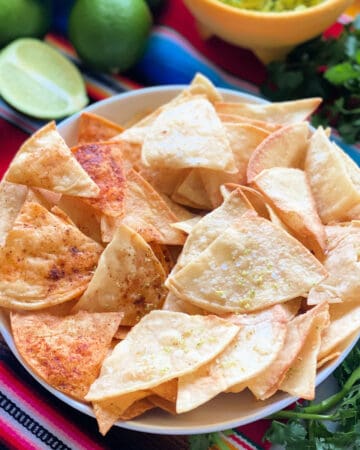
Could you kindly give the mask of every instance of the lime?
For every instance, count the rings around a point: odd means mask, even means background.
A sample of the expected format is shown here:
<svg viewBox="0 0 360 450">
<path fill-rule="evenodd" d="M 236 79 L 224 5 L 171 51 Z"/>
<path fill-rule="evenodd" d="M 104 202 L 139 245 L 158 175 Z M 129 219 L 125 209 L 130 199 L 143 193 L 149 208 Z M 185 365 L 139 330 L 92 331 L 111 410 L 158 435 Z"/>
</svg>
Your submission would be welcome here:
<svg viewBox="0 0 360 450">
<path fill-rule="evenodd" d="M 42 37 L 49 29 L 51 22 L 51 4 L 49 0 L 0 0 L 0 47 L 2 47 L 15 39 L 22 37 Z"/>
<path fill-rule="evenodd" d="M 126 70 L 136 62 L 143 52 L 152 22 L 151 14 L 145 0 L 77 0 L 70 14 L 69 25 L 69 37 L 78 54 L 83 61 L 95 69 L 114 72 Z"/>
<path fill-rule="evenodd" d="M 11 105 L 22 112 L 34 117 L 44 119 L 53 119 L 60 118 L 78 111 L 86 105 L 88 100 L 86 94 L 83 80 L 77 68 L 63 56 L 47 44 L 39 40 L 31 38 L 23 38 L 14 41 L 2 50 L 0 54 L 0 95 Z"/>
</svg>

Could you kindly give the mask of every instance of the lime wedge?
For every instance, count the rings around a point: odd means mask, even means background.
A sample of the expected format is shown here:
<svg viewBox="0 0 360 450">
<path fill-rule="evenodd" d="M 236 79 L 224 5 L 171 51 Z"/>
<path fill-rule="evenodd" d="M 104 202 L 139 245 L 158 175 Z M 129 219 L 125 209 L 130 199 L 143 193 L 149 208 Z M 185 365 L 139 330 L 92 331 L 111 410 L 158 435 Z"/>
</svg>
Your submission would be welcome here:
<svg viewBox="0 0 360 450">
<path fill-rule="evenodd" d="M 0 94 L 6 102 L 20 111 L 33 117 L 41 119 L 55 119 L 64 117 L 82 109 L 88 102 L 82 77 L 76 66 L 47 44 L 39 40 L 30 38 L 23 38 L 14 41 L 2 50 L 0 54 Z"/>
</svg>

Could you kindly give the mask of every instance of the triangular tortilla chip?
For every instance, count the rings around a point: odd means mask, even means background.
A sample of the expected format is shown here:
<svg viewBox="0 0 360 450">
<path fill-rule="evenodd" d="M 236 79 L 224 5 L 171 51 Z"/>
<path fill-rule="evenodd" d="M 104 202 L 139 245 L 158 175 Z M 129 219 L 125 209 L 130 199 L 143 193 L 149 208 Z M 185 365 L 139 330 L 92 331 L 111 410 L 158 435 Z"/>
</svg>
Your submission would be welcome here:
<svg viewBox="0 0 360 450">
<path fill-rule="evenodd" d="M 299 169 L 279 167 L 273 168 L 264 170 L 253 180 L 253 184 L 265 197 L 282 221 L 292 230 L 292 234 L 300 240 L 303 244 L 317 255 L 322 256 L 326 248 L 325 230 L 318 215 L 305 172 Z"/>
<path fill-rule="evenodd" d="M 251 206 L 242 193 L 238 188 L 232 192 L 222 205 L 203 217 L 192 229 L 186 241 L 182 252 L 175 267 L 179 268 L 183 267 L 194 259 L 203 251 L 227 228 L 236 220 L 240 218 L 245 213 L 253 211 Z"/>
<path fill-rule="evenodd" d="M 99 213 L 86 202 L 83 199 L 65 195 L 63 195 L 58 203 L 58 207 L 66 213 L 79 229 L 83 233 L 87 236 L 96 241 L 100 243 L 102 242 L 101 237 L 100 222 Z"/>
<path fill-rule="evenodd" d="M 343 226 L 329 226 L 325 227 L 329 247 L 323 262 L 325 268 L 328 272 L 328 277 L 319 284 L 313 287 L 310 292 L 308 298 L 308 304 L 313 305 L 325 301 L 332 303 L 352 301 L 358 301 L 360 296 L 360 268 L 359 259 L 360 237 L 360 222 L 356 221 Z"/>
<path fill-rule="evenodd" d="M 342 343 L 356 332 L 359 333 L 360 329 L 360 306 L 357 298 L 357 301 L 329 305 L 330 323 L 327 329 L 323 332 L 319 355 L 319 360 L 323 359 L 326 356 Z"/>
<path fill-rule="evenodd" d="M 123 131 L 123 127 L 105 118 L 89 112 L 84 112 L 79 116 L 78 129 L 78 144 L 91 143 L 109 140 Z"/>
<path fill-rule="evenodd" d="M 222 113 L 221 111 L 223 108 L 227 109 L 228 105 L 227 103 L 215 103 L 215 108 L 221 121 L 226 124 L 246 124 L 254 126 L 263 130 L 264 131 L 271 133 L 283 127 L 283 125 L 270 123 L 262 120 L 252 119 L 251 118 L 235 114 Z"/>
<path fill-rule="evenodd" d="M 215 103 L 215 107 L 218 112 L 229 114 L 235 114 L 254 119 L 277 124 L 288 125 L 300 122 L 306 120 L 316 109 L 323 100 L 320 98 L 309 98 L 300 100 L 274 103 L 263 103 L 231 102 Z"/>
<path fill-rule="evenodd" d="M 248 386 L 257 399 L 264 400 L 273 395 L 278 389 L 285 377 L 287 372 L 292 366 L 303 346 L 311 330 L 314 325 L 314 321 L 318 314 L 328 309 L 327 303 L 323 303 L 315 308 L 313 308 L 304 314 L 299 315 L 294 318 L 287 325 L 287 330 L 284 345 L 271 367 L 271 370 L 265 370 L 249 382 Z"/>
<path fill-rule="evenodd" d="M 147 315 L 133 328 L 126 338 L 118 344 L 104 362 L 99 378 L 93 383 L 85 399 L 92 401 L 104 399 L 141 390 L 151 389 L 163 383 L 191 372 L 195 370 L 217 356 L 231 341 L 239 331 L 239 327 L 225 320 L 215 316 L 191 316 L 181 313 L 165 311 L 152 311 Z"/>
<path fill-rule="evenodd" d="M 171 226 L 182 231 L 186 233 L 186 234 L 190 234 L 192 230 L 202 218 L 203 217 L 199 215 L 195 215 L 195 216 L 189 219 L 181 221 L 182 222 L 176 222 Z"/>
<path fill-rule="evenodd" d="M 123 395 L 105 400 L 101 401 L 93 402 L 92 406 L 93 406 L 94 413 L 98 424 L 100 433 L 104 436 L 110 429 L 130 407 L 134 404 L 139 400 L 143 399 L 151 394 L 151 391 L 144 391 L 146 390 Z"/>
<path fill-rule="evenodd" d="M 28 313 L 11 313 L 10 317 L 12 330 L 16 346 L 21 356 L 33 371 L 51 386 L 71 396 L 82 400 L 88 391 L 90 386 L 98 376 L 102 362 L 108 353 L 113 336 L 119 325 L 121 318 L 121 314 L 115 313 L 89 313 L 82 311 L 75 315 L 60 316 L 46 312 Z"/>
<path fill-rule="evenodd" d="M 171 414 L 175 415 L 176 413 L 176 404 L 175 402 L 171 402 L 159 396 L 155 395 L 151 395 L 146 399 L 155 406 Z"/>
<path fill-rule="evenodd" d="M 192 169 L 180 182 L 176 187 L 171 197 L 174 201 L 187 206 L 198 209 L 211 210 L 212 208 L 212 204 L 205 189 L 205 188 L 201 174 L 201 169 Z"/>
<path fill-rule="evenodd" d="M 150 127 L 161 112 L 196 96 L 202 96 L 208 99 L 211 103 L 222 101 L 222 96 L 209 79 L 198 72 L 194 77 L 189 86 L 188 86 L 178 95 L 167 103 L 158 107 L 155 111 L 147 115 L 139 121 L 119 135 L 115 139 L 119 138 L 137 144 L 142 144 L 147 134 Z"/>
<path fill-rule="evenodd" d="M 325 224 L 333 221 L 338 222 L 347 219 L 347 213 L 360 202 L 360 170 L 350 158 L 345 155 L 341 149 L 329 140 L 325 132 L 322 128 L 318 128 L 311 138 L 307 155 L 305 167 L 319 214 Z"/>
<path fill-rule="evenodd" d="M 183 221 L 199 217 L 201 217 L 189 211 L 188 209 L 174 201 L 164 193 L 160 193 L 161 197 L 176 217 L 178 221 Z"/>
<path fill-rule="evenodd" d="M 173 403 L 176 402 L 178 387 L 178 381 L 176 378 L 161 384 L 151 389 L 152 392 L 158 396 L 168 401 Z"/>
<path fill-rule="evenodd" d="M 172 292 L 168 292 L 168 293 L 162 308 L 164 310 L 176 312 L 180 312 L 192 315 L 203 315 L 204 311 L 192 304 L 176 297 Z"/>
<path fill-rule="evenodd" d="M 28 189 L 26 186 L 2 181 L 0 184 L 0 212 L 1 210 L 0 219 L 0 246 L 4 245 L 8 233 L 11 229 L 15 220 L 19 213 L 27 197 L 28 193 Z"/>
<path fill-rule="evenodd" d="M 283 347 L 286 333 L 286 320 L 277 310 L 276 305 L 273 309 L 273 316 L 268 320 L 256 320 L 252 323 L 249 319 L 243 323 L 240 316 L 233 316 L 228 319 L 241 327 L 235 338 L 217 358 L 193 372 L 179 378 L 176 408 L 177 413 L 187 412 L 210 400 L 220 393 L 227 390 L 236 384 L 243 383 L 264 370 L 269 368 Z"/>
<path fill-rule="evenodd" d="M 112 237 L 117 227 L 122 223 L 137 231 L 147 242 L 155 242 L 166 245 L 182 245 L 185 240 L 185 235 L 180 231 L 173 228 L 171 224 L 176 222 L 176 217 L 171 211 L 161 197 L 139 174 L 132 170 L 127 173 L 127 182 L 125 206 L 125 213 L 123 217 L 116 218 L 102 217 L 101 223 L 103 234 L 103 241 L 108 242 Z"/>
<path fill-rule="evenodd" d="M 314 319 L 313 324 L 303 346 L 297 356 L 295 362 L 293 362 L 284 379 L 279 386 L 279 389 L 288 393 L 292 396 L 309 400 L 313 400 L 315 397 L 315 382 L 316 378 L 317 362 L 322 336 L 322 331 L 328 326 L 329 320 L 329 314 L 327 304 L 325 304 L 325 308 L 317 313 Z"/>
<path fill-rule="evenodd" d="M 166 283 L 167 287 L 179 297 L 211 312 L 247 312 L 257 310 L 307 294 L 311 287 L 323 280 L 326 275 L 326 271 L 316 258 L 300 243 L 284 231 L 265 219 L 258 217 L 248 217 L 244 215 L 236 222 L 228 228 L 199 255 L 179 271 L 169 277 Z"/>
<path fill-rule="evenodd" d="M 175 191 L 177 186 L 183 181 L 187 174 L 188 170 L 186 169 L 179 169 L 159 168 L 145 167 L 143 164 L 141 168 L 138 172 L 148 183 L 152 185 L 155 190 L 161 194 L 165 194 L 171 196 Z"/>
<path fill-rule="evenodd" d="M 202 180 L 206 191 L 211 201 L 213 207 L 219 206 L 222 201 L 222 196 L 219 189 L 222 184 L 229 183 L 246 184 L 247 178 L 247 167 L 249 159 L 252 153 L 258 146 L 269 134 L 269 133 L 255 126 L 246 124 L 234 124 L 230 123 L 225 125 L 226 130 L 230 145 L 234 158 L 237 172 L 233 174 L 229 174 L 225 172 L 206 169 L 201 169 Z"/>
<path fill-rule="evenodd" d="M 85 199 L 86 202 L 95 209 L 108 216 L 115 217 L 122 215 L 124 211 L 125 201 L 125 192 L 126 186 L 125 171 L 122 164 L 121 153 L 118 148 L 118 142 L 86 144 L 80 145 L 72 149 L 75 157 L 100 188 L 100 194 L 98 198 L 94 199 Z"/>
<path fill-rule="evenodd" d="M 62 217 L 49 212 L 39 204 L 27 202 L 23 207 L 12 228 L 8 233 L 5 245 L 0 250 L 0 304 L 9 308 L 38 309 L 61 303 L 72 299 L 80 295 L 86 288 L 91 278 L 99 257 L 103 249 L 100 245 L 84 235 L 69 221 L 64 221 Z"/>
<path fill-rule="evenodd" d="M 262 170 L 274 167 L 287 167 L 302 168 L 304 163 L 308 144 L 309 128 L 308 123 L 302 122 L 282 128 L 271 134 L 259 144 L 259 145 L 251 155 L 247 169 L 247 180 L 250 184 L 254 179 Z"/>
<path fill-rule="evenodd" d="M 153 167 L 165 167 L 176 169 L 199 167 L 221 170 L 232 173 L 236 171 L 233 157 L 225 129 L 210 102 L 203 98 L 194 98 L 165 110 L 157 117 L 146 135 L 142 149 L 142 157 L 144 164 Z"/>
<path fill-rule="evenodd" d="M 57 131 L 55 122 L 50 122 L 35 133 L 21 146 L 10 165 L 5 178 L 8 181 L 25 185 L 47 189 L 58 193 L 84 197 L 97 197 L 100 192 L 99 188 L 77 161 L 60 135 Z"/>
<path fill-rule="evenodd" d="M 117 230 L 113 239 L 101 255 L 97 268 L 86 290 L 74 309 L 100 312 L 118 311 L 124 313 L 121 325 L 134 325 L 146 314 L 153 309 L 160 309 L 165 299 L 166 291 L 163 285 L 165 278 L 165 271 L 149 245 L 136 232 L 121 224 Z"/>
</svg>

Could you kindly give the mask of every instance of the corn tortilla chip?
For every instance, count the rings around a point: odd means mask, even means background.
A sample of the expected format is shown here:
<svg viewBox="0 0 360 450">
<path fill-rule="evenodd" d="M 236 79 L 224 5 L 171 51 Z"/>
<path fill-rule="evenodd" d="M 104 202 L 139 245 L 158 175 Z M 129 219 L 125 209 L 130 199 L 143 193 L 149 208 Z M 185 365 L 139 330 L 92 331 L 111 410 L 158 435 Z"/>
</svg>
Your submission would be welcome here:
<svg viewBox="0 0 360 450">
<path fill-rule="evenodd" d="M 131 330 L 126 339 L 120 342 L 106 359 L 103 364 L 100 376 L 92 385 L 85 399 L 92 401 L 104 399 L 141 390 L 151 389 L 163 383 L 195 370 L 215 357 L 225 348 L 238 332 L 239 328 L 225 320 L 215 316 L 190 316 L 180 313 L 165 311 L 152 311 L 147 315 Z"/>
<path fill-rule="evenodd" d="M 254 179 L 262 170 L 274 167 L 287 167 L 302 168 L 305 160 L 306 152 L 308 146 L 309 128 L 307 123 L 301 122 L 283 128 L 271 134 L 259 144 L 259 145 L 251 155 L 247 169 L 247 179 L 248 183 L 252 183 Z"/>
<path fill-rule="evenodd" d="M 0 212 L 1 210 L 0 219 L 0 246 L 4 245 L 6 240 L 7 235 L 13 226 L 14 222 L 20 211 L 27 197 L 28 193 L 28 188 L 25 186 L 4 181 L 0 182 Z"/>
<path fill-rule="evenodd" d="M 274 103 L 261 103 L 263 104 L 242 102 L 235 103 L 229 102 L 215 103 L 215 107 L 218 112 L 229 114 L 235 114 L 254 119 L 264 121 L 268 123 L 277 124 L 288 125 L 300 122 L 306 120 L 316 109 L 320 104 L 322 100 L 321 98 L 309 98 L 300 100 Z"/>
<path fill-rule="evenodd" d="M 118 149 L 118 145 L 115 141 L 108 143 L 83 144 L 72 149 L 75 157 L 100 188 L 100 194 L 98 198 L 94 199 L 84 199 L 90 206 L 102 213 L 112 217 L 116 217 L 122 215 L 124 211 L 126 183 L 125 172 L 122 166 L 122 161 Z"/>
<path fill-rule="evenodd" d="M 123 127 L 105 118 L 89 112 L 84 112 L 79 116 L 78 133 L 78 144 L 91 143 L 105 141 L 109 140 L 123 131 Z"/>
<path fill-rule="evenodd" d="M 358 301 L 360 294 L 360 269 L 359 258 L 360 236 L 360 222 L 353 222 L 343 226 L 327 226 L 326 231 L 329 247 L 323 262 L 324 266 L 328 273 L 328 277 L 316 286 L 313 287 L 309 293 L 308 300 L 308 305 L 313 305 L 323 301 L 327 301 L 333 303 L 352 301 Z"/>
<path fill-rule="evenodd" d="M 258 217 L 247 217 L 243 216 L 230 227 L 225 230 L 209 247 L 179 271 L 169 277 L 166 283 L 167 287 L 179 297 L 211 312 L 248 312 L 265 308 L 273 304 L 283 302 L 307 294 L 311 287 L 323 280 L 326 275 L 326 271 L 316 258 L 301 244 L 291 236 L 265 219 Z"/>
<path fill-rule="evenodd" d="M 212 204 L 210 199 L 206 191 L 200 169 L 192 169 L 180 182 L 175 189 L 175 190 L 171 197 L 174 201 L 187 206 L 198 209 L 208 210 L 212 210 Z"/>
<path fill-rule="evenodd" d="M 50 190 L 58 193 L 84 197 L 98 197 L 100 189 L 76 160 L 68 147 L 56 129 L 55 122 L 50 122 L 35 133 L 21 146 L 10 165 L 5 177 L 7 181 Z"/>
<path fill-rule="evenodd" d="M 86 394 L 90 386 L 98 376 L 102 362 L 108 352 L 112 338 L 118 327 L 121 319 L 121 314 L 115 313 L 89 313 L 82 311 L 75 315 L 62 316 L 46 312 L 26 313 L 12 312 L 10 316 L 12 330 L 16 347 L 23 358 L 33 371 L 51 386 L 75 398 L 82 400 Z"/>
<path fill-rule="evenodd" d="M 203 98 L 194 98 L 161 112 L 154 122 L 146 135 L 142 149 L 142 157 L 144 164 L 153 167 L 166 167 L 174 169 L 201 167 L 225 171 L 232 173 L 236 171 L 233 157 L 225 129 L 210 102 Z M 221 154 L 221 159 L 217 156 Z"/>
<path fill-rule="evenodd" d="M 317 364 L 317 360 L 322 337 L 321 336 L 322 331 L 328 326 L 329 320 L 329 314 L 326 303 L 325 307 L 316 314 L 313 324 L 303 346 L 293 362 L 284 379 L 280 384 L 279 389 L 286 392 L 295 397 L 299 397 L 304 399 L 311 400 L 315 399 L 315 385 Z"/>
<path fill-rule="evenodd" d="M 161 264 L 154 254 L 150 246 L 135 232 L 122 224 L 117 230 L 113 239 L 102 254 L 95 272 L 86 290 L 75 307 L 75 310 L 85 310 L 93 312 L 118 311 L 123 313 L 122 325 L 133 325 L 151 310 L 161 308 L 165 298 L 166 292 L 163 285 L 165 278 L 165 272 Z"/>
<path fill-rule="evenodd" d="M 348 212 L 360 202 L 360 170 L 349 158 L 344 156 L 343 151 L 328 139 L 324 130 L 320 128 L 315 131 L 311 138 L 305 164 L 305 168 L 320 217 L 325 224 L 333 221 L 338 222 L 346 219 Z"/>
<path fill-rule="evenodd" d="M 285 317 L 278 313 L 275 305 L 273 309 L 274 315 L 268 320 L 253 321 L 248 319 L 248 323 L 242 322 L 241 317 L 232 316 L 229 320 L 240 326 L 240 331 L 234 339 L 221 354 L 204 366 L 189 374 L 180 377 L 176 407 L 177 413 L 187 412 L 199 406 L 224 391 L 255 376 L 262 371 L 269 368 L 283 347 L 286 333 L 286 322 Z M 275 317 L 280 315 L 280 320 Z"/>
<path fill-rule="evenodd" d="M 0 251 L 0 304 L 9 308 L 36 309 L 47 307 L 70 300 L 80 295 L 86 289 L 103 248 L 97 243 L 84 235 L 69 221 L 64 221 L 62 217 L 49 212 L 38 203 L 25 203 L 8 236 L 5 245 Z"/>
<path fill-rule="evenodd" d="M 262 193 L 285 225 L 291 229 L 294 236 L 308 248 L 320 257 L 324 254 L 326 247 L 326 241 L 325 230 L 318 215 L 315 204 L 305 172 L 299 169 L 279 167 L 264 170 L 254 178 L 253 183 L 258 190 Z"/>
<path fill-rule="evenodd" d="M 263 131 L 271 133 L 283 127 L 283 125 L 270 123 L 262 120 L 252 119 L 251 118 L 235 114 L 221 113 L 222 109 L 226 110 L 228 104 L 220 103 L 215 104 L 215 108 L 221 121 L 226 124 L 246 124 L 254 126 L 263 130 Z"/>
</svg>

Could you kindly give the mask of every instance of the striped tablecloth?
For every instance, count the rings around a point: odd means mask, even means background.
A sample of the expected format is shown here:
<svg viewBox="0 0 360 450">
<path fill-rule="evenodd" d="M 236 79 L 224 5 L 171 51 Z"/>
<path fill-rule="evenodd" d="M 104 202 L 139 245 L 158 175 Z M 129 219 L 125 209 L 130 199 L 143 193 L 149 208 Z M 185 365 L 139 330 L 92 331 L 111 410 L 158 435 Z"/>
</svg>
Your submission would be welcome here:
<svg viewBox="0 0 360 450">
<path fill-rule="evenodd" d="M 56 47 L 79 66 L 85 78 L 89 98 L 93 102 L 124 91 L 150 85 L 188 83 L 196 71 L 204 72 L 218 87 L 228 87 L 258 95 L 258 85 L 265 79 L 264 67 L 251 52 L 229 45 L 216 38 L 204 41 L 199 36 L 194 21 L 180 0 L 170 0 L 159 21 L 153 29 L 145 55 L 133 70 L 125 76 L 113 76 L 92 73 L 81 65 L 65 37 L 58 33 L 51 33 L 46 38 L 47 42 Z M 98 433 L 95 420 L 74 410 L 50 394 L 35 381 L 16 360 L 7 346 L 0 337 L 0 449 L 72 449 L 179 450 L 188 448 L 186 436 L 163 436 L 143 434 L 114 427 L 105 438 Z M 40 127 L 44 122 L 31 119 L 14 110 L 0 100 L 0 176 L 2 176 L 15 152 L 28 135 Z M 265 449 L 269 446 L 261 440 L 268 425 L 265 420 L 238 429 L 228 436 L 220 435 L 230 449 Z M 357 148 L 345 148 L 359 162 Z"/>
</svg>

